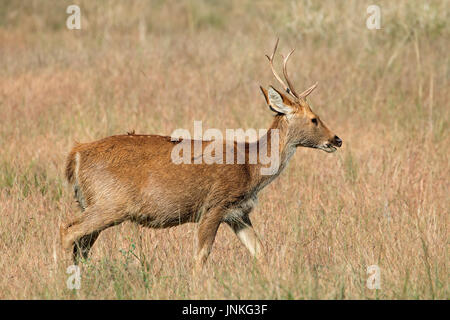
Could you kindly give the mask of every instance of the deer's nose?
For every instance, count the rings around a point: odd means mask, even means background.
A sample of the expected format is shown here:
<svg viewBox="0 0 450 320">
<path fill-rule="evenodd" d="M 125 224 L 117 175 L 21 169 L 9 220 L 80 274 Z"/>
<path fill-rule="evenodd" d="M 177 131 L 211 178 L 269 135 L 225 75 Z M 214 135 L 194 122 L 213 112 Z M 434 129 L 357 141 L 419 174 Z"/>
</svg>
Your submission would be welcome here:
<svg viewBox="0 0 450 320">
<path fill-rule="evenodd" d="M 335 135 L 334 138 L 334 144 L 339 147 L 343 146 L 342 145 L 342 141 L 339 137 Z"/>
</svg>

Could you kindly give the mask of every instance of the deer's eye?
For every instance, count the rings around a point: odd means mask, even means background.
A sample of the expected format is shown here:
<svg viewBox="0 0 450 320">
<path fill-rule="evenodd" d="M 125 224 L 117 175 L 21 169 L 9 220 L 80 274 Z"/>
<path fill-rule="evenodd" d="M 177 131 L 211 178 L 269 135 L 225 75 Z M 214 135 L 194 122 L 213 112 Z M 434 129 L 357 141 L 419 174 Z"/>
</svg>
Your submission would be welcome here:
<svg viewBox="0 0 450 320">
<path fill-rule="evenodd" d="M 311 118 L 311 122 L 316 125 L 318 124 L 318 122 L 316 118 L 313 118 L 312 120 Z"/>
</svg>

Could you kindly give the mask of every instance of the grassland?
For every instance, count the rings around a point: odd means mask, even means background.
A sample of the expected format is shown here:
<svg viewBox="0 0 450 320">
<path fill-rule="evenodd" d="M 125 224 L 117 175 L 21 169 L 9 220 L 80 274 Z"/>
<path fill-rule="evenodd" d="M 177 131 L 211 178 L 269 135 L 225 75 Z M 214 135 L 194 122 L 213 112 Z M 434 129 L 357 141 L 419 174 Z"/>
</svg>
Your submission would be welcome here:
<svg viewBox="0 0 450 320">
<path fill-rule="evenodd" d="M 448 299 L 449 143 L 449 121 L 450 35 L 448 1 L 377 1 L 382 13 L 381 30 L 366 29 L 367 7 L 372 1 L 90 1 L 0 1 L 0 299 L 230 299 Z M 67 290 L 67 266 L 58 259 L 58 225 L 78 209 L 63 176 L 65 158 L 75 140 L 85 142 L 135 129 L 137 133 L 170 134 L 175 128 L 193 129 L 193 120 L 203 120 L 203 128 L 266 128 L 272 117 L 257 86 L 275 84 L 264 54 L 269 53 L 278 35 L 281 52 L 297 47 L 291 62 L 291 76 L 300 91 L 318 80 L 319 86 L 309 99 L 320 116 L 345 142 L 334 155 L 311 149 L 299 149 L 283 174 L 263 191 L 251 218 L 266 247 L 269 273 L 264 274 L 227 227 L 221 226 L 203 279 L 191 278 L 196 226 L 192 224 L 166 230 L 150 230 L 126 223 L 103 232 L 92 251 L 91 259 L 83 265 L 81 290 Z M 66 29 L 66 7 L 74 3 L 80 5 L 82 30 Z M 381 274 L 381 290 L 367 289 L 367 267 L 378 264 Z"/>
</svg>

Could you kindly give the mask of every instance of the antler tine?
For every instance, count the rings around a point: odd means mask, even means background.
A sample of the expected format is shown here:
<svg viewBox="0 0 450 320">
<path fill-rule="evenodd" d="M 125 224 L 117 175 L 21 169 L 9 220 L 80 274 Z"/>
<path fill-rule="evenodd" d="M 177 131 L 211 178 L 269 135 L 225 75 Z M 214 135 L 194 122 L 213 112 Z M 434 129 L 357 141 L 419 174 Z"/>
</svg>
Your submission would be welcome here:
<svg viewBox="0 0 450 320">
<path fill-rule="evenodd" d="M 289 79 L 287 71 L 287 62 L 289 58 L 294 51 L 296 49 L 293 49 L 286 57 L 284 60 L 283 65 L 283 73 L 288 85 L 292 92 L 298 99 L 305 98 L 317 87 L 318 83 L 317 81 L 313 86 L 312 86 L 301 93 L 299 94 L 297 94 L 293 88 L 294 88 L 290 80 Z"/>
<path fill-rule="evenodd" d="M 317 81 L 316 83 L 309 88 L 307 89 L 299 95 L 299 98 L 305 98 L 317 87 L 318 83 Z"/>
<path fill-rule="evenodd" d="M 286 80 L 288 84 L 288 86 L 293 95 L 297 98 L 299 98 L 299 96 L 295 91 L 294 87 L 289 79 L 287 71 L 287 64 L 288 60 L 293 52 L 296 50 L 294 49 L 284 58 L 283 65 L 283 73 Z"/>
<path fill-rule="evenodd" d="M 282 85 L 286 92 L 293 96 L 294 98 L 298 98 L 297 97 L 293 92 L 293 90 L 289 87 L 291 86 L 286 85 L 282 79 L 277 73 L 274 67 L 273 63 L 273 59 L 275 55 L 278 46 L 279 40 L 279 38 L 278 37 L 275 45 L 274 50 L 271 56 L 266 55 L 267 59 L 268 58 L 272 72 L 281 85 Z M 288 82 L 289 84 L 289 80 L 287 78 Z"/>
</svg>

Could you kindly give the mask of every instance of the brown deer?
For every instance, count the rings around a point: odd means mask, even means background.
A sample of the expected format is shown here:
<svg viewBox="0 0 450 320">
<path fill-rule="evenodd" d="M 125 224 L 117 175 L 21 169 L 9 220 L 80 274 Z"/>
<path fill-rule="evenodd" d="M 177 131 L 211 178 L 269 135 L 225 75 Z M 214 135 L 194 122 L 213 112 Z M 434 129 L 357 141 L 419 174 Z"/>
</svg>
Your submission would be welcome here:
<svg viewBox="0 0 450 320">
<path fill-rule="evenodd" d="M 249 151 L 253 142 L 244 142 L 245 163 L 227 164 L 175 164 L 171 159 L 172 149 L 183 140 L 173 141 L 170 137 L 133 134 L 111 136 L 95 142 L 78 144 L 72 149 L 67 159 L 66 176 L 73 189 L 82 212 L 60 227 L 62 247 L 71 254 L 76 264 L 80 257 L 86 259 L 90 249 L 102 230 L 128 220 L 151 228 L 166 228 L 190 222 L 198 222 L 198 244 L 195 268 L 200 270 L 209 256 L 219 225 L 223 222 L 229 225 L 250 253 L 257 258 L 263 257 L 261 244 L 253 228 L 249 215 L 256 204 L 259 191 L 280 174 L 298 146 L 320 149 L 327 152 L 333 152 L 342 145 L 342 140 L 332 133 L 311 109 L 306 98 L 316 87 L 317 83 L 298 95 L 294 89 L 287 73 L 287 62 L 294 49 L 284 58 L 283 72 L 287 85 L 274 69 L 273 62 L 278 44 L 278 39 L 273 52 L 268 58 L 273 74 L 283 87 L 285 94 L 271 86 L 268 90 L 260 88 L 269 107 L 276 114 L 265 138 L 268 154 L 273 149 L 279 150 L 279 167 L 272 175 L 262 175 L 260 169 L 265 166 L 259 160 L 255 163 L 250 163 Z M 270 136 L 278 133 L 278 145 L 271 145 Z M 232 150 L 237 158 L 239 149 L 235 140 Z M 201 141 L 203 151 L 212 141 Z M 195 144 L 195 140 L 189 140 L 188 144 Z"/>
</svg>

